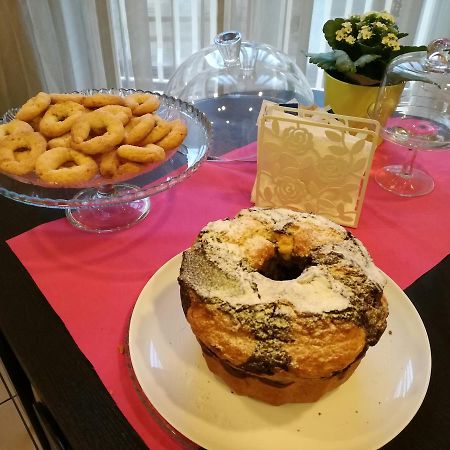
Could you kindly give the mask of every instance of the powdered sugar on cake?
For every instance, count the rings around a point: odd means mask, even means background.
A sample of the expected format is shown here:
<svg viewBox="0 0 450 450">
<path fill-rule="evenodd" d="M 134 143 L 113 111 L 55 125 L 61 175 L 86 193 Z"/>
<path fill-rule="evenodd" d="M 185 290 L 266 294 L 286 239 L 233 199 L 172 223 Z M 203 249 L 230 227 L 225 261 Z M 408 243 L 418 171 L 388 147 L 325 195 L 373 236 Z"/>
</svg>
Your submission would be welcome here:
<svg viewBox="0 0 450 450">
<path fill-rule="evenodd" d="M 223 299 L 232 306 L 251 305 L 274 302 L 290 303 L 298 313 L 323 313 L 333 311 L 342 311 L 350 307 L 354 298 L 362 294 L 358 283 L 354 283 L 348 277 L 354 276 L 365 279 L 366 284 L 374 286 L 382 291 L 386 279 L 381 272 L 373 263 L 367 251 L 362 244 L 342 227 L 320 216 L 280 209 L 252 208 L 240 214 L 235 219 L 212 222 L 203 229 L 197 242 L 208 261 L 214 265 L 229 279 L 231 283 L 218 283 L 213 279 L 195 286 L 198 294 L 205 298 Z M 314 245 L 308 257 L 313 261 L 294 279 L 278 280 L 270 279 L 254 268 L 259 255 L 271 255 L 279 252 L 277 239 L 284 234 L 296 233 L 296 229 L 308 236 Z M 340 270 L 347 275 L 342 276 Z M 274 238 L 274 233 L 279 237 Z"/>
</svg>

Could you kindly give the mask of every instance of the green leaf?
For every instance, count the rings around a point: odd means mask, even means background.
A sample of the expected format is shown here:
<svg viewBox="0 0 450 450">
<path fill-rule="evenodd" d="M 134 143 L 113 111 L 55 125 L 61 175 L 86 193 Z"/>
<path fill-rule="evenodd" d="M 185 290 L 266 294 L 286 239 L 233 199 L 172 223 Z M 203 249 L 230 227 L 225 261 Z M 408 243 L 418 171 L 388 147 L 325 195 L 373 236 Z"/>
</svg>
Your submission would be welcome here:
<svg viewBox="0 0 450 450">
<path fill-rule="evenodd" d="M 336 56 L 334 51 L 332 51 L 327 53 L 313 54 L 308 54 L 311 63 L 315 64 L 321 68 L 327 71 L 328 70 L 335 70 L 335 68 Z"/>
<path fill-rule="evenodd" d="M 363 67 L 367 64 L 381 57 L 381 55 L 370 54 L 366 54 L 357 59 L 354 63 L 355 67 Z"/>
<path fill-rule="evenodd" d="M 336 70 L 337 70 L 344 73 L 348 72 L 352 72 L 352 73 L 356 72 L 356 67 L 354 63 L 347 54 L 347 53 L 341 50 L 337 50 L 336 53 L 338 53 L 336 60 Z"/>
<path fill-rule="evenodd" d="M 336 39 L 336 32 L 342 28 L 342 24 L 347 20 L 343 18 L 337 18 L 333 20 L 329 20 L 324 24 L 323 29 L 324 36 L 331 48 L 335 48 L 340 44 Z"/>
<path fill-rule="evenodd" d="M 382 55 L 385 50 L 385 47 L 378 45 L 369 46 L 362 43 L 359 43 L 359 48 L 361 52 L 362 55 L 375 54 Z"/>
<path fill-rule="evenodd" d="M 413 52 L 422 51 L 426 51 L 428 47 L 424 46 L 401 46 L 400 49 L 393 52 L 393 57 L 395 57 L 402 54 Z"/>
</svg>

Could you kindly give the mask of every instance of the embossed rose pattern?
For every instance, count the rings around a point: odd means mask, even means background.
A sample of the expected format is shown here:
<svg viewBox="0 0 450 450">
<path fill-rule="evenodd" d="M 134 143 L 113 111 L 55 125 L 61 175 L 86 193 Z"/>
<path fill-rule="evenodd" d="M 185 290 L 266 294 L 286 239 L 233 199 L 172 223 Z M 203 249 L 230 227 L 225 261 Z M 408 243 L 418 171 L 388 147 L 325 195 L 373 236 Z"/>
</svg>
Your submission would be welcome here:
<svg viewBox="0 0 450 450">
<path fill-rule="evenodd" d="M 362 189 L 364 176 L 367 171 L 368 162 L 375 147 L 361 136 L 350 135 L 343 131 L 330 128 L 307 126 L 290 121 L 284 122 L 277 118 L 264 128 L 265 135 L 263 150 L 258 157 L 258 173 L 255 198 L 259 206 L 283 206 L 324 215 L 341 224 L 352 226 L 357 219 L 357 209 Z"/>
</svg>

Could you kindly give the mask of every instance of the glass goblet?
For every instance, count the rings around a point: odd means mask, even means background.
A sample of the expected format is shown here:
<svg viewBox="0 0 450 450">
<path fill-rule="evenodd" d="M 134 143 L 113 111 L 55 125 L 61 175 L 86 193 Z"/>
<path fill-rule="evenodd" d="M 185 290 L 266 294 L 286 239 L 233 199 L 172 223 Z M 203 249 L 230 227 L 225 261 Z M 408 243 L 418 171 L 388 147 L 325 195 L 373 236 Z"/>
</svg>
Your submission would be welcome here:
<svg viewBox="0 0 450 450">
<path fill-rule="evenodd" d="M 380 122 L 383 139 L 409 149 L 409 157 L 404 164 L 385 166 L 375 174 L 375 179 L 381 187 L 399 196 L 412 197 L 426 195 L 434 189 L 434 180 L 428 173 L 416 167 L 416 158 L 419 150 L 444 150 L 450 148 L 450 64 L 449 59 L 450 39 L 439 39 L 430 44 L 426 52 L 417 52 L 401 55 L 394 59 L 387 68 L 373 112 L 372 117 Z M 391 90 L 394 85 L 397 89 Z"/>
</svg>

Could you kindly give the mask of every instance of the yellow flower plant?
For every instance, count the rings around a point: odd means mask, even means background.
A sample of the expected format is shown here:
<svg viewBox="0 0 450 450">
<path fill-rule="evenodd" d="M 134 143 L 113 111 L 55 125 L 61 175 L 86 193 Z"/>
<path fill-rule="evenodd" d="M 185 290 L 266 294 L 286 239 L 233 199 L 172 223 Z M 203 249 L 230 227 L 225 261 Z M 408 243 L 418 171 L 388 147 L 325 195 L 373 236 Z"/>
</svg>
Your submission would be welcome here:
<svg viewBox="0 0 450 450">
<path fill-rule="evenodd" d="M 338 18 L 327 21 L 323 27 L 323 33 L 332 50 L 331 52 L 316 54 L 308 54 L 310 61 L 322 68 L 334 77 L 354 84 L 373 85 L 379 85 L 387 66 L 392 59 L 401 54 L 416 51 L 426 50 L 426 46 L 404 46 L 399 43 L 400 39 L 409 34 L 400 32 L 393 16 L 386 12 L 370 12 L 362 15 L 353 15 L 346 19 Z"/>
</svg>

